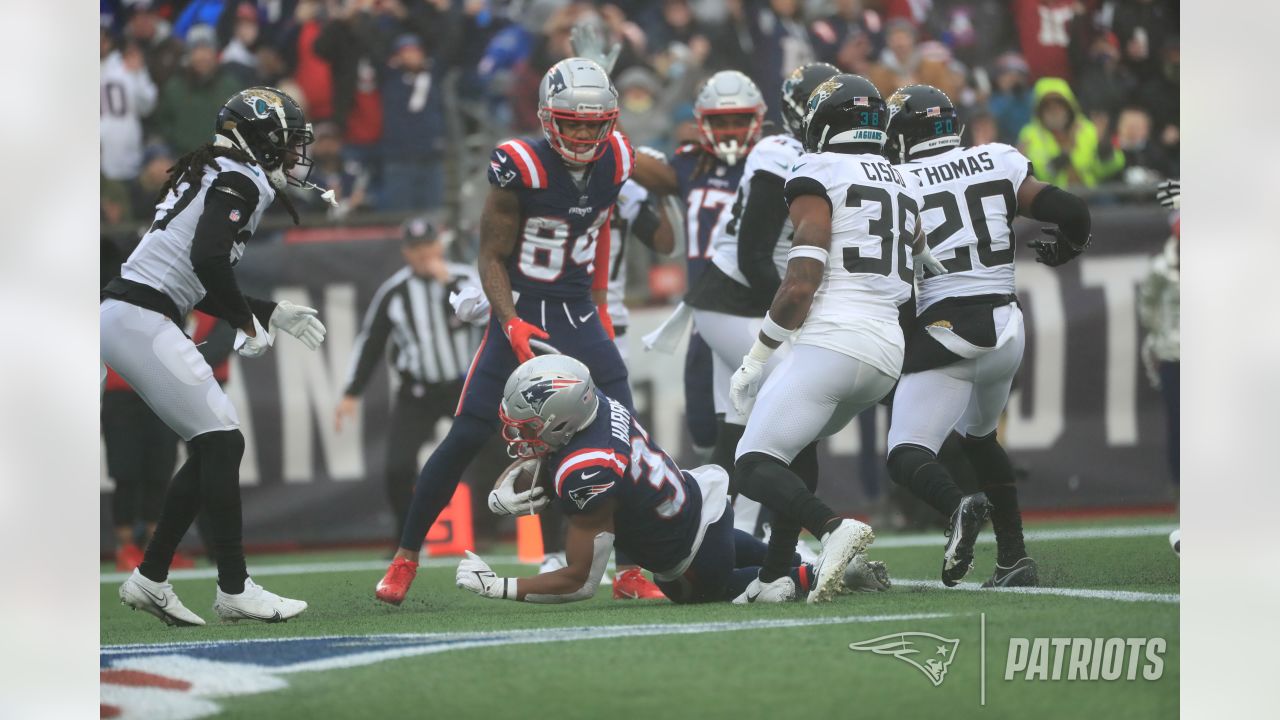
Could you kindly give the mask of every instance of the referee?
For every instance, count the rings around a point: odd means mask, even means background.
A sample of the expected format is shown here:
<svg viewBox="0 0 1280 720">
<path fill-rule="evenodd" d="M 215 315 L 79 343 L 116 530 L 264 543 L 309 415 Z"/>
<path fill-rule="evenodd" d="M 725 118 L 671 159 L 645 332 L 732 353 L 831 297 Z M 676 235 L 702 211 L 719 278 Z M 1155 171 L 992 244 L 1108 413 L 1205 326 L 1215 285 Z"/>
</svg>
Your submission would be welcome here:
<svg viewBox="0 0 1280 720">
<path fill-rule="evenodd" d="M 389 362 L 399 376 L 399 387 L 393 406 L 388 436 L 385 479 L 388 498 L 397 525 L 394 538 L 399 542 L 418 470 L 418 452 L 424 443 L 433 439 L 438 419 L 453 416 L 465 376 L 479 341 L 479 328 L 459 320 L 449 302 L 449 295 L 469 285 L 480 287 L 473 268 L 445 260 L 442 232 L 428 218 L 414 218 L 402 227 L 404 267 L 381 284 L 366 312 L 355 346 L 344 395 L 335 412 L 335 427 L 340 431 L 344 420 L 357 412 L 360 398 L 389 342 Z"/>
</svg>

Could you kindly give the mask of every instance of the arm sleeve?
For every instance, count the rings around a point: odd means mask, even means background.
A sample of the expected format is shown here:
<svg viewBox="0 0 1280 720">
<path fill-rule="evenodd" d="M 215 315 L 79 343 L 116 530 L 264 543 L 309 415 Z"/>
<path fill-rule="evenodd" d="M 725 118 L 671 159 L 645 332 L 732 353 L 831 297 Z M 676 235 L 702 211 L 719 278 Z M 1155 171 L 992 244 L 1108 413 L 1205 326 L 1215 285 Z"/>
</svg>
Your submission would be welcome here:
<svg viewBox="0 0 1280 720">
<path fill-rule="evenodd" d="M 258 190 L 252 180 L 240 173 L 227 171 L 218 175 L 207 192 L 203 212 L 198 222 L 190 253 L 193 270 L 206 291 L 206 296 L 199 306 L 201 310 L 226 320 L 234 327 L 242 327 L 249 323 L 253 310 L 239 288 L 230 261 L 232 247 L 240 232 L 248 222 L 258 202 Z"/>
<path fill-rule="evenodd" d="M 227 359 L 233 351 L 236 334 L 234 329 L 228 324 L 224 322 L 216 322 L 202 343 L 197 345 L 197 349 L 211 367 L 215 367 Z"/>
<path fill-rule="evenodd" d="M 572 593 L 561 595 L 527 593 L 524 597 L 524 601 L 542 604 L 555 604 L 585 600 L 593 597 L 604 573 L 614 544 L 614 533 L 602 532 L 595 537 L 593 544 L 593 554 L 591 567 L 586 581 L 582 587 Z"/>
<path fill-rule="evenodd" d="M 754 291 L 762 296 L 772 297 L 776 292 L 781 281 L 773 260 L 773 253 L 788 215 L 788 205 L 784 197 L 784 183 L 782 178 L 770 172 L 758 171 L 751 177 L 749 198 L 743 212 L 738 253 L 739 268 Z"/>
<path fill-rule="evenodd" d="M 384 351 L 392 327 L 387 311 L 392 295 L 384 286 L 375 297 L 367 311 L 359 334 L 356 341 L 344 394 L 354 396 L 361 396 Z"/>
<path fill-rule="evenodd" d="M 1056 224 L 1070 241 L 1074 250 L 1080 250 L 1087 246 L 1091 231 L 1091 216 L 1087 205 L 1081 198 L 1051 185 L 1040 190 L 1031 202 L 1030 215 L 1033 219 Z"/>
</svg>

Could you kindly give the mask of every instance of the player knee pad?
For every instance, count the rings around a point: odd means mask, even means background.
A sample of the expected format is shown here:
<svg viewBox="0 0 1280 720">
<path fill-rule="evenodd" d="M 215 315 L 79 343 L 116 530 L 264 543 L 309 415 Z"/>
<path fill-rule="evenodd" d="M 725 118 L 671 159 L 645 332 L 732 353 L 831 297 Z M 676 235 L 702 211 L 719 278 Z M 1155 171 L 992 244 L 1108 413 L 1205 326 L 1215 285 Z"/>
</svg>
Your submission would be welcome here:
<svg viewBox="0 0 1280 720">
<path fill-rule="evenodd" d="M 906 486 L 923 466 L 936 462 L 937 458 L 932 452 L 920 446 L 909 444 L 903 444 L 894 447 L 890 452 L 887 461 L 888 470 L 891 478 L 895 484 Z"/>
</svg>

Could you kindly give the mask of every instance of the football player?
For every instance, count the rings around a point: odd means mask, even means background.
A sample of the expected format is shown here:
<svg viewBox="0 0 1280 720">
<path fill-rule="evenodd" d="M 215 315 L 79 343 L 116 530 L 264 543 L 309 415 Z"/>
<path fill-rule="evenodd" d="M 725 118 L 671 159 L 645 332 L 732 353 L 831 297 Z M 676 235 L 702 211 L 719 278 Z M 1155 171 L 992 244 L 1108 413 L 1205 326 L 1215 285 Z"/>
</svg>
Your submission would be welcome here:
<svg viewBox="0 0 1280 720">
<path fill-rule="evenodd" d="M 738 71 L 720 71 L 702 85 L 695 100 L 694 113 L 700 141 L 679 147 L 669 165 L 643 152 L 637 160 L 636 180 L 654 193 L 672 195 L 681 199 L 685 207 L 685 235 L 687 239 L 687 287 L 694 289 L 712 266 L 712 258 L 716 251 L 712 241 L 730 221 L 734 196 L 742 176 L 745 158 L 761 136 L 765 107 L 762 97 L 751 80 Z M 711 350 L 695 327 L 686 350 L 684 381 L 686 416 L 696 455 L 708 458 L 717 443 L 717 416 L 725 413 L 724 398 L 716 398 L 713 391 L 714 359 Z"/>
<path fill-rule="evenodd" d="M 465 381 L 454 424 L 420 472 L 398 551 L 375 591 L 379 601 L 400 605 L 416 576 L 420 551 L 426 532 L 451 499 L 463 472 L 498 428 L 497 409 L 506 378 L 521 363 L 534 357 L 534 347 L 566 353 L 584 362 L 609 395 L 632 407 L 626 368 L 615 345 L 605 297 L 608 275 L 608 217 L 622 186 L 635 168 L 635 155 L 626 137 L 615 128 L 618 111 L 617 93 L 603 68 L 591 60 L 570 57 L 551 66 L 539 86 L 539 115 L 544 133 L 541 139 L 511 139 L 499 144 L 492 152 L 488 175 L 491 188 L 483 211 L 478 269 L 491 312 L 488 327 Z M 635 569 L 620 569 L 618 579 L 632 596 L 656 595 L 659 591 Z"/>
<path fill-rule="evenodd" d="M 457 566 L 456 585 L 488 598 L 544 603 L 572 602 L 592 597 L 603 574 L 610 551 L 615 545 L 652 572 L 663 593 L 676 603 L 727 601 L 738 597 L 757 574 L 766 549 L 764 543 L 732 527 L 732 507 L 727 498 L 728 476 L 718 465 L 707 465 L 684 472 L 654 441 L 624 404 L 597 389 L 586 366 L 565 355 L 542 355 L 523 364 L 508 378 L 499 410 L 509 454 L 541 469 L 569 520 L 566 541 L 567 567 L 520 579 L 498 577 L 482 559 L 471 553 Z M 787 573 L 789 597 L 774 597 L 775 602 L 806 593 L 814 577 L 813 568 L 792 555 Z M 507 512 L 537 511 L 550 499 L 539 487 L 524 492 L 496 510 Z M 499 485 L 505 484 L 524 464 L 509 470 Z"/>
<path fill-rule="evenodd" d="M 779 101 L 787 132 L 768 136 L 755 143 L 748 155 L 727 222 L 716 228 L 713 240 L 714 254 L 712 267 L 691 290 L 687 301 L 694 309 L 695 327 L 711 348 L 714 358 L 714 386 L 718 397 L 717 410 L 722 419 L 712 460 L 732 473 L 736 448 L 746 424 L 746 417 L 736 411 L 728 396 L 730 378 L 751 345 L 780 283 L 780 276 L 785 270 L 793 230 L 784 198 L 784 181 L 803 152 L 802 138 L 805 105 L 814 88 L 840 71 L 826 63 L 813 63 L 799 67 L 783 83 Z M 761 506 L 745 497 L 734 504 L 739 528 L 754 532 Z M 816 441 L 799 455 L 799 466 L 817 474 Z M 774 357 L 771 367 L 781 360 L 781 352 Z"/>
<path fill-rule="evenodd" d="M 995 143 L 964 149 L 955 110 L 947 95 L 931 85 L 909 85 L 889 98 L 889 158 L 900 163 L 895 170 L 921 184 L 921 220 L 929 246 L 947 272 L 941 275 L 927 268 L 918 281 L 916 322 L 910 334 L 902 376 L 894 396 L 888 460 L 891 478 L 949 519 L 941 577 L 948 587 L 957 584 L 971 568 L 975 539 L 989 512 L 998 544 L 996 571 L 984 586 L 1032 586 L 1038 583 L 1038 568 L 1025 549 L 1013 469 L 995 434 L 1025 347 L 1023 321 L 1015 291 L 1013 218 L 1018 214 L 1055 225 L 1042 229 L 1046 236 L 1029 242 L 1039 261 L 1055 268 L 1079 255 L 1090 243 L 1091 220 L 1088 207 L 1078 196 L 1034 179 L 1028 159 L 1011 146 Z M 937 459 L 939 448 L 952 429 L 961 435 L 964 452 L 979 478 L 981 492 L 965 496 L 950 473 Z"/>
<path fill-rule="evenodd" d="M 273 87 L 251 87 L 228 98 L 218 113 L 213 141 L 178 159 L 160 193 L 153 223 L 120 271 L 104 288 L 100 310 L 101 358 L 140 395 L 160 418 L 188 443 L 189 456 L 169 487 L 158 523 L 140 564 L 118 590 L 123 603 L 177 626 L 204 625 L 206 621 L 184 606 L 166 580 L 176 547 L 199 512 L 208 523 L 218 574 L 213 611 L 222 619 L 278 622 L 298 616 L 308 603 L 272 594 L 248 578 L 242 543 L 239 468 L 245 445 L 236 410 L 191 339 L 183 333 L 183 322 L 193 308 L 224 320 L 236 329 L 235 349 L 244 357 L 259 357 L 270 348 L 278 330 L 293 335 L 313 351 L 324 341 L 325 329 L 312 308 L 246 297 L 239 289 L 233 268 L 243 255 L 265 211 L 278 196 L 298 221 L 284 191 L 286 185 L 315 188 L 307 179 L 311 165 L 305 150 L 313 139 L 312 127 L 293 98 Z"/>
<path fill-rule="evenodd" d="M 817 477 L 790 467 L 801 451 L 815 441 L 839 431 L 860 412 L 875 405 L 893 388 L 902 364 L 905 342 L 898 321 L 898 307 L 910 298 L 913 278 L 912 247 L 918 238 L 919 181 L 894 169 L 881 155 L 888 123 L 887 108 L 874 84 L 859 75 L 836 74 L 817 86 L 808 100 L 805 127 L 805 154 L 793 165 L 784 190 L 795 232 L 784 278 L 764 318 L 757 337 L 731 381 L 731 398 L 740 414 L 750 415 L 737 451 L 735 478 L 741 492 L 773 510 L 776 515 L 765 565 L 747 592 L 767 594 L 774 584 L 783 583 L 787 562 L 802 526 L 823 542 L 809 603 L 830 600 L 846 567 L 875 537 L 869 525 L 841 518 L 814 495 Z M 788 340 L 793 350 L 760 386 L 772 355 Z"/>
</svg>

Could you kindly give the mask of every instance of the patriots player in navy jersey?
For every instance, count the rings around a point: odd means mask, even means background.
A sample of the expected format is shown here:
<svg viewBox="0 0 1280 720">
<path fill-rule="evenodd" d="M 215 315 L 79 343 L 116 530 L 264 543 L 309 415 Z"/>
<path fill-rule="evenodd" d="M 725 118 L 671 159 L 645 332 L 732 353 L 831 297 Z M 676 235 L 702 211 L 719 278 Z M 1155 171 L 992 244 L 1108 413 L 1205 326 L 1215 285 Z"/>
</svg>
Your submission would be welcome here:
<svg viewBox="0 0 1280 720">
<path fill-rule="evenodd" d="M 687 267 L 687 287 L 693 288 L 711 263 L 712 239 L 730 220 L 734 195 L 742 176 L 744 159 L 761 135 L 765 108 L 749 79 L 735 71 L 724 71 L 711 77 L 701 88 L 694 108 L 701 142 L 679 147 L 669 165 L 642 153 L 637 160 L 636 181 L 654 193 L 678 195 L 686 207 Z M 685 389 L 687 422 L 698 456 L 708 457 L 717 437 L 717 420 L 712 388 L 713 357 L 710 348 L 696 331 L 690 336 L 685 363 Z"/>
<path fill-rule="evenodd" d="M 566 567 L 529 578 L 499 578 L 482 559 L 471 553 L 458 565 L 456 585 L 488 598 L 555 604 L 591 598 L 604 572 L 610 550 L 616 546 L 652 572 L 665 595 L 676 603 L 728 601 L 738 597 L 755 577 L 767 547 L 761 541 L 732 527 L 733 511 L 727 497 L 728 477 L 722 468 L 710 464 L 685 472 L 658 446 L 624 404 L 597 389 L 586 366 L 564 355 L 542 355 L 519 366 L 506 383 L 499 412 L 509 453 L 541 471 L 567 517 Z M 769 601 L 791 600 L 806 593 L 817 571 L 796 556 L 788 579 Z M 524 505 L 521 509 L 536 510 L 544 506 L 545 502 Z M 528 502 L 532 489 L 514 498 Z M 514 468 L 504 475 L 500 485 L 515 474 Z M 743 602 L 767 600 L 748 596 Z"/>
<path fill-rule="evenodd" d="M 627 138 L 615 129 L 618 112 L 617 94 L 604 69 L 590 59 L 570 58 L 553 65 L 541 81 L 538 107 L 544 138 L 514 139 L 499 144 L 492 153 L 488 176 L 491 187 L 483 213 L 478 268 L 491 311 L 489 325 L 466 378 L 453 426 L 420 472 L 396 556 L 375 591 L 383 602 L 400 605 L 416 575 L 419 553 L 429 527 L 448 504 L 463 472 L 500 425 L 496 412 L 507 377 L 522 362 L 532 359 L 535 346 L 576 357 L 589 367 L 602 388 L 629 408 L 632 404 L 626 368 L 612 340 L 612 329 L 605 302 L 609 251 L 608 219 L 621 187 L 633 172 L 635 156 Z"/>
</svg>

